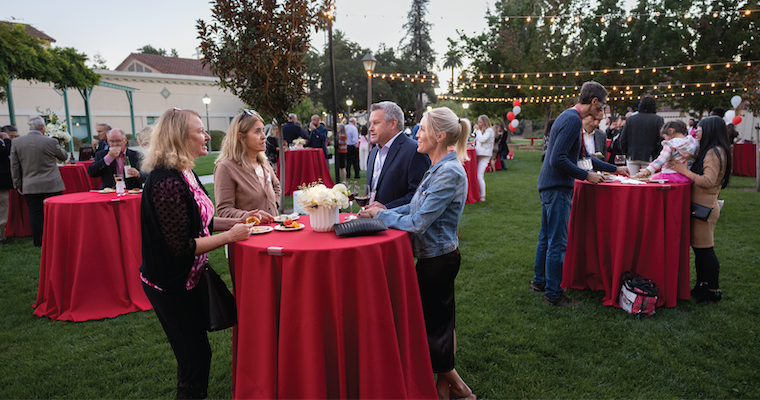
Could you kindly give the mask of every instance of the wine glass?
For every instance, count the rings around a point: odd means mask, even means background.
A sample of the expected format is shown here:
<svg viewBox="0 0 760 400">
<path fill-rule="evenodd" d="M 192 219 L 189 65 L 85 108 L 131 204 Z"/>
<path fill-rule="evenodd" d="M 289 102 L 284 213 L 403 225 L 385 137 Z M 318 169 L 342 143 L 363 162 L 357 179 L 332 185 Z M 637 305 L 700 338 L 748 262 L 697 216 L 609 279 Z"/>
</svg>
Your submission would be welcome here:
<svg viewBox="0 0 760 400">
<path fill-rule="evenodd" d="M 363 188 L 358 191 L 357 192 L 357 196 L 355 196 L 355 199 L 362 210 L 369 204 L 370 196 L 370 190 L 371 190 L 369 185 L 363 185 Z"/>
<path fill-rule="evenodd" d="M 356 196 L 359 191 L 359 185 L 357 181 L 347 181 L 343 183 L 345 184 L 349 193 L 348 197 L 349 199 L 350 215 L 345 218 L 349 220 L 358 218 L 353 214 L 353 202 Z"/>
</svg>

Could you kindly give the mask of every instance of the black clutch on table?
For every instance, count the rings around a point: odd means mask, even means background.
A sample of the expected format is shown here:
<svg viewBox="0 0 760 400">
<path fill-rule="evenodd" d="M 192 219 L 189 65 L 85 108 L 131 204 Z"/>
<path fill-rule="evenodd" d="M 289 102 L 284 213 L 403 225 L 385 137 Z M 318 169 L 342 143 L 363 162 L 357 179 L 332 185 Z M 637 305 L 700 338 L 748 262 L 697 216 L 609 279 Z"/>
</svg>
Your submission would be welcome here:
<svg viewBox="0 0 760 400">
<path fill-rule="evenodd" d="M 360 218 L 333 225 L 337 236 L 345 237 L 371 235 L 388 229 L 384 222 L 378 219 Z"/>
</svg>

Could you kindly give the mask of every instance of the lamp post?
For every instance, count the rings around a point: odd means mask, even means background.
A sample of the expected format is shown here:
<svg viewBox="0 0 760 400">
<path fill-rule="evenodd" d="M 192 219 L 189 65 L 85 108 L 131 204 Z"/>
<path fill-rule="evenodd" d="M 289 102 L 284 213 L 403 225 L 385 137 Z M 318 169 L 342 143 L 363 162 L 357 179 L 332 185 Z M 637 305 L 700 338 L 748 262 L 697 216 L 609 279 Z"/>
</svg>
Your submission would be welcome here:
<svg viewBox="0 0 760 400">
<path fill-rule="evenodd" d="M 467 112 L 470 105 L 470 104 L 466 102 L 462 104 L 462 106 L 464 110 L 465 118 L 467 118 Z"/>
<path fill-rule="evenodd" d="M 202 100 L 205 105 L 206 110 L 207 128 L 209 131 L 210 129 L 209 116 L 209 112 L 208 110 L 211 99 L 206 93 L 202 99 Z"/>
<path fill-rule="evenodd" d="M 347 99 L 346 101 L 347 109 L 346 119 L 347 123 L 350 117 L 351 107 L 353 103 L 353 100 L 351 99 Z"/>
<path fill-rule="evenodd" d="M 367 51 L 369 52 L 362 58 L 362 62 L 366 72 L 368 76 L 368 92 L 367 113 L 369 118 L 370 107 L 372 103 L 372 74 L 378 61 L 372 55 L 371 51 Z"/>
</svg>

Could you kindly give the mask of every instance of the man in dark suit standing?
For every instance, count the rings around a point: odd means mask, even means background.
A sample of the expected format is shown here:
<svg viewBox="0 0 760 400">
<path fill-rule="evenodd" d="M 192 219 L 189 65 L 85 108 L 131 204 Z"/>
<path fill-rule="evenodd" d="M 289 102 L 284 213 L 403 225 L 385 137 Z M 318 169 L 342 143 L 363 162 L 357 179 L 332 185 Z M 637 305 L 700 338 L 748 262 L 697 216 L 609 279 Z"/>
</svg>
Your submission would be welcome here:
<svg viewBox="0 0 760 400">
<path fill-rule="evenodd" d="M 57 140 L 45 135 L 45 123 L 42 117 L 34 116 L 29 119 L 30 132 L 14 140 L 11 149 L 11 172 L 14 186 L 19 193 L 23 195 L 28 205 L 34 246 L 41 247 L 42 242 L 44 222 L 43 203 L 46 198 L 62 194 L 65 186 L 59 171 L 56 160 L 66 161 L 67 153 L 59 144 Z"/>
<path fill-rule="evenodd" d="M 141 158 L 140 154 L 127 148 L 127 141 L 126 134 L 121 130 L 116 128 L 109 131 L 107 136 L 109 148 L 98 152 L 95 156 L 95 160 L 90 166 L 88 170 L 88 174 L 93 177 L 101 177 L 101 189 L 108 187 L 113 189 L 116 185 L 114 175 L 121 176 L 125 176 L 125 183 L 127 189 L 141 188 L 146 179 L 146 175 L 140 172 L 141 162 Z M 124 167 L 128 156 L 131 166 L 126 172 L 126 177 Z"/>
<path fill-rule="evenodd" d="M 309 129 L 310 129 L 309 133 L 310 137 L 309 142 L 309 147 L 314 148 L 322 148 L 326 159 L 329 158 L 328 153 L 327 147 L 326 147 L 328 135 L 328 130 L 320 120 L 320 116 L 314 114 L 311 118 L 311 123 Z"/>
<path fill-rule="evenodd" d="M 288 116 L 288 122 L 282 125 L 282 134 L 284 139 L 288 146 L 292 145 L 293 141 L 299 138 L 303 138 L 309 141 L 309 135 L 307 131 L 298 124 L 297 114 L 291 113 Z"/>
<path fill-rule="evenodd" d="M 637 174 L 639 170 L 647 167 L 652 160 L 656 159 L 662 149 L 660 131 L 664 123 L 664 118 L 656 114 L 656 104 L 655 99 L 651 96 L 644 96 L 640 102 L 638 113 L 633 115 L 628 118 L 620 136 L 620 142 L 622 151 L 626 154 L 626 163 L 631 175 Z"/>
<path fill-rule="evenodd" d="M 8 216 L 10 191 L 13 187 L 10 164 L 11 134 L 16 133 L 13 137 L 17 136 L 16 128 L 11 125 L 6 125 L 0 131 L 0 244 L 4 244 L 8 242 L 5 231 Z"/>
<path fill-rule="evenodd" d="M 385 101 L 371 105 L 370 125 L 370 142 L 378 145 L 369 153 L 367 172 L 367 183 L 370 187 L 371 193 L 371 202 L 380 204 L 386 208 L 393 208 L 410 202 L 424 174 L 430 168 L 430 160 L 428 156 L 417 152 L 417 142 L 403 134 L 403 112 L 397 104 L 389 101 Z"/>
</svg>

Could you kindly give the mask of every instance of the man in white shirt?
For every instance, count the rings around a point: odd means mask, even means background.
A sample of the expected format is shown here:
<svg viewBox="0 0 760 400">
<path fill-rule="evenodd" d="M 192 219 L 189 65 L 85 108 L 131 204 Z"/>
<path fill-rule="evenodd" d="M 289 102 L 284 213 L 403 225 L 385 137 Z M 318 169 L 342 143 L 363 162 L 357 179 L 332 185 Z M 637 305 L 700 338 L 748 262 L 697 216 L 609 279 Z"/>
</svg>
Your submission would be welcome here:
<svg viewBox="0 0 760 400">
<path fill-rule="evenodd" d="M 403 122 L 403 112 L 399 106 L 392 102 L 386 101 L 371 105 L 370 125 L 370 141 L 377 145 L 371 152 L 368 158 L 367 183 L 370 187 L 370 198 L 372 203 L 376 202 L 387 208 L 391 208 L 406 204 L 410 202 L 424 174 L 430 166 L 429 156 L 417 152 L 417 142 L 402 134 Z"/>
<path fill-rule="evenodd" d="M 348 159 L 347 176 L 350 176 L 352 165 L 355 173 L 354 179 L 360 179 L 359 154 L 359 133 L 356 124 L 356 117 L 351 117 L 348 124 L 345 127 L 347 138 L 347 148 L 348 152 L 347 155 Z"/>
<path fill-rule="evenodd" d="M 583 153 L 588 156 L 594 156 L 600 159 L 604 160 L 604 154 L 606 151 L 606 134 L 598 128 L 600 121 L 596 119 L 592 114 L 583 119 L 582 123 L 583 129 L 583 133 L 584 149 Z"/>
</svg>

